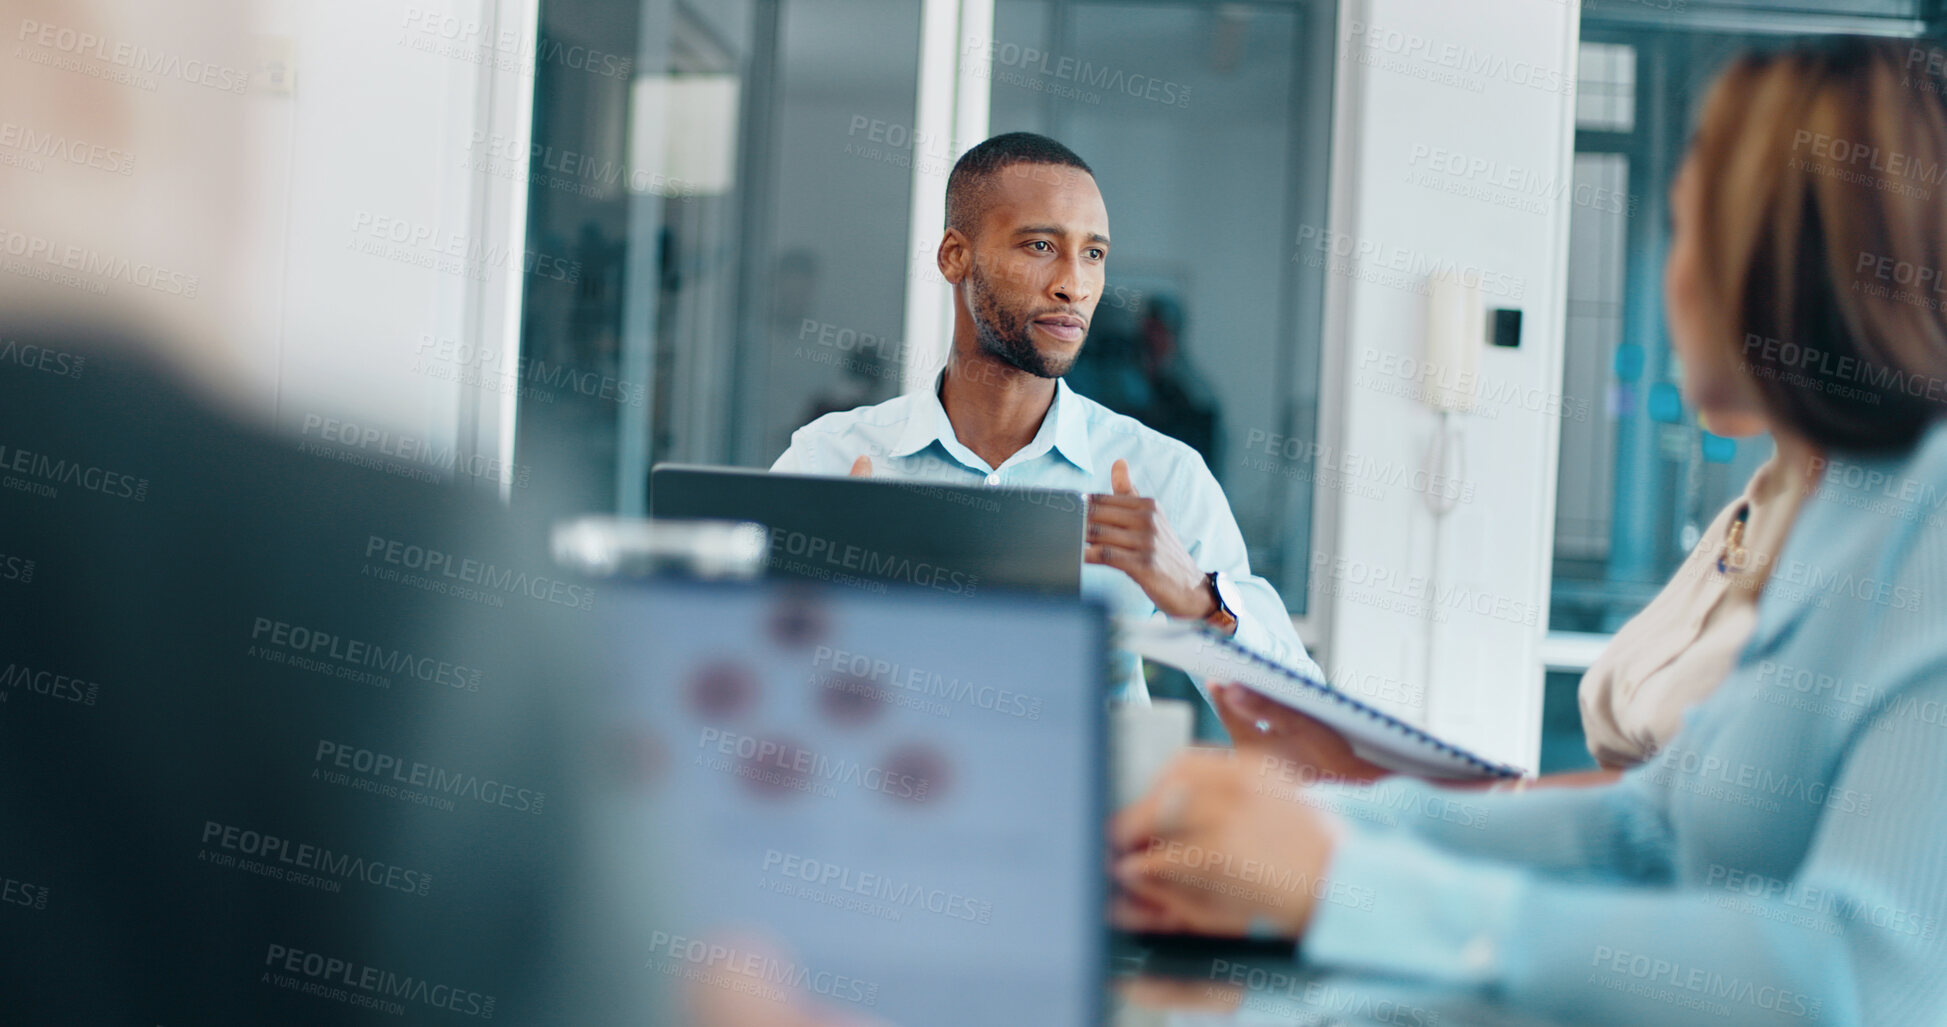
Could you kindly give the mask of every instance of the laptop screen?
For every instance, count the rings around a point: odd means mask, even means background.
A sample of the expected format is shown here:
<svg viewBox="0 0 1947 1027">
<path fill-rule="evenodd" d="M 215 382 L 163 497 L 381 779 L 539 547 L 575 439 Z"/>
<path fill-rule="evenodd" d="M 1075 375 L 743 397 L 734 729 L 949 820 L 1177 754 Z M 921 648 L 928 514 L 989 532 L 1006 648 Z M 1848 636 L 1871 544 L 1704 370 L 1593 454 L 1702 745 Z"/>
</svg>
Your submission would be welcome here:
<svg viewBox="0 0 1947 1027">
<path fill-rule="evenodd" d="M 629 962 L 687 1009 L 721 1000 L 786 1003 L 845 1018 L 910 1025 L 1097 1022 L 1105 967 L 1102 776 L 1104 628 L 1100 611 L 1078 602 L 996 594 L 976 601 L 775 583 L 734 585 L 655 581 L 609 592 L 605 616 L 616 618 L 617 666 L 601 708 L 605 777 L 593 807 L 595 871 L 628 927 Z"/>
</svg>

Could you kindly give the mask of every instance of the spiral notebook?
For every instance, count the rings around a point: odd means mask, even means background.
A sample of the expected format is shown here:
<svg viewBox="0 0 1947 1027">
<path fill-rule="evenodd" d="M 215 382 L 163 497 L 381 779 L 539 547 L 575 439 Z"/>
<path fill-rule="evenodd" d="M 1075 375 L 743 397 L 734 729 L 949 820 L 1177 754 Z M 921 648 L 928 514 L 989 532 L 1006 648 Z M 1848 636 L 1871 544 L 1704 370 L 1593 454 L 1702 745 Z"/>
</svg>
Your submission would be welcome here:
<svg viewBox="0 0 1947 1027">
<path fill-rule="evenodd" d="M 1142 656 L 1216 682 L 1235 682 L 1327 724 L 1345 736 L 1360 756 L 1402 774 L 1443 779 L 1516 778 L 1524 775 L 1517 768 L 1490 761 L 1395 717 L 1323 682 L 1241 645 L 1199 623 L 1156 618 L 1118 624 L 1119 646 Z"/>
</svg>

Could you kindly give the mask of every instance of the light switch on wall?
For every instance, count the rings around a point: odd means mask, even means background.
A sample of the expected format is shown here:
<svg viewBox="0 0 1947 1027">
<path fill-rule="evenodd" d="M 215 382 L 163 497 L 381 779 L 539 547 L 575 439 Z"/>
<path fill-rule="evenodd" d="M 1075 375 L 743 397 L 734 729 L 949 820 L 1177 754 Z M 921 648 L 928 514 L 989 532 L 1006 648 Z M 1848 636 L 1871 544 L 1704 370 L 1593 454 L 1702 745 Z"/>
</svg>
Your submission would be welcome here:
<svg viewBox="0 0 1947 1027">
<path fill-rule="evenodd" d="M 1490 341 L 1495 347 L 1518 348 L 1520 344 L 1522 311 L 1514 308 L 1496 308 L 1491 311 L 1490 332 Z"/>
<path fill-rule="evenodd" d="M 296 66 L 296 40 L 289 36 L 258 36 L 253 39 L 256 59 L 253 75 L 261 92 L 288 95 L 294 93 Z"/>
</svg>

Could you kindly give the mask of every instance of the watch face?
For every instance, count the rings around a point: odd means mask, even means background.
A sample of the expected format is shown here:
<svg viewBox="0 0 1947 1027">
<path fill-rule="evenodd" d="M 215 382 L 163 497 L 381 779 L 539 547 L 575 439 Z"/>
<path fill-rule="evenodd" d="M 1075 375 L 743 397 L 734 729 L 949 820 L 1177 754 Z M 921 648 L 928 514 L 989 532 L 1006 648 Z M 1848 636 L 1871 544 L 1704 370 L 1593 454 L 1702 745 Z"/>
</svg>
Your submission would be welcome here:
<svg viewBox="0 0 1947 1027">
<path fill-rule="evenodd" d="M 1237 623 L 1234 613 L 1226 603 L 1219 584 L 1219 576 L 1215 571 L 1207 575 L 1207 582 L 1216 604 L 1216 610 L 1206 618 L 1206 622 L 1226 632 L 1234 631 Z"/>
</svg>

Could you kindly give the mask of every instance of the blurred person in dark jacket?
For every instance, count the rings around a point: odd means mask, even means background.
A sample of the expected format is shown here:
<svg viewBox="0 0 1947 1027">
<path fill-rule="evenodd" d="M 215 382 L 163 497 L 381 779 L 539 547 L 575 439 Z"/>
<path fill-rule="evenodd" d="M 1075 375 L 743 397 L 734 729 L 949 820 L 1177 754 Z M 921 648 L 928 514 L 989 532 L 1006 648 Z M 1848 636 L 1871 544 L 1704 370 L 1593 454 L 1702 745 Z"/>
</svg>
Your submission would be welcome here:
<svg viewBox="0 0 1947 1027">
<path fill-rule="evenodd" d="M 262 423 L 272 399 L 253 392 L 242 370 L 275 341 L 248 338 L 238 211 L 251 184 L 246 97 L 173 80 L 150 92 L 116 78 L 123 49 L 211 69 L 252 69 L 244 8 L 234 4 L 73 4 L 0 2 L 20 51 L 0 68 L 0 121 L 134 164 L 127 175 L 0 164 L 0 681 L 0 989 L 8 1024 L 204 1023 L 642 1022 L 611 984 L 628 968 L 588 940 L 599 920 L 568 921 L 599 905 L 577 890 L 575 795 L 584 757 L 571 738 L 596 587 L 550 567 L 538 525 L 522 524 L 488 492 L 301 452 Z"/>
</svg>

